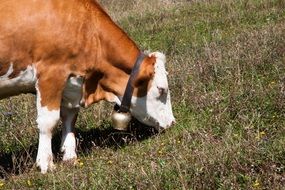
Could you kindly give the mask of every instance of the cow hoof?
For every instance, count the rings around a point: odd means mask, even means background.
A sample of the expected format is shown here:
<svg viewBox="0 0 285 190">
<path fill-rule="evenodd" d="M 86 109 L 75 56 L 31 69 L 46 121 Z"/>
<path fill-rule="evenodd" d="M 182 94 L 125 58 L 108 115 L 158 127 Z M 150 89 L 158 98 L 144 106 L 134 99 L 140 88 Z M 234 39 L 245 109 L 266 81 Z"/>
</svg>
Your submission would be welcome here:
<svg viewBox="0 0 285 190">
<path fill-rule="evenodd" d="M 48 172 L 49 171 L 54 171 L 56 168 L 56 166 L 54 165 L 52 157 L 48 157 L 47 159 L 41 159 L 37 158 L 37 162 L 36 162 L 38 167 L 40 168 L 42 174 L 44 174 Z"/>
<path fill-rule="evenodd" d="M 37 164 L 38 168 L 39 167 L 42 174 L 46 174 L 48 171 L 52 171 L 51 172 L 55 170 L 56 168 L 56 166 L 52 163 L 51 163 L 47 166 L 41 166 Z"/>
<path fill-rule="evenodd" d="M 77 159 L 77 156 L 75 152 L 65 152 L 63 156 L 63 161 L 66 162 L 74 162 L 74 164 Z"/>
<path fill-rule="evenodd" d="M 78 163 L 78 159 L 70 159 L 68 160 L 63 160 L 64 165 L 71 166 L 76 166 Z"/>
</svg>

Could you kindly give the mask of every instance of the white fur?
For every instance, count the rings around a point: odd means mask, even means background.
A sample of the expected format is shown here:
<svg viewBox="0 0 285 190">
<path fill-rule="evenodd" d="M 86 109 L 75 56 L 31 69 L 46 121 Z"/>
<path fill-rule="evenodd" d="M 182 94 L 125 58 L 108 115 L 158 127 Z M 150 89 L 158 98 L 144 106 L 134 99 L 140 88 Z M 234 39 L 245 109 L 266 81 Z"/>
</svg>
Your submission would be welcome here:
<svg viewBox="0 0 285 190">
<path fill-rule="evenodd" d="M 37 86 L 36 85 L 37 93 L 37 109 L 38 113 L 37 122 L 39 130 L 39 141 L 37 157 L 36 161 L 38 166 L 40 167 L 42 173 L 46 173 L 49 170 L 54 170 L 53 157 L 51 146 L 52 134 L 53 129 L 57 124 L 59 120 L 60 116 L 60 111 L 58 110 L 49 111 L 47 108 L 42 106 L 41 103 L 41 95 L 39 90 Z"/>
<path fill-rule="evenodd" d="M 13 63 L 11 63 L 9 68 L 6 74 L 2 76 L 0 76 L 0 80 L 5 80 L 9 79 L 9 77 L 13 72 L 14 71 L 13 68 Z"/>
<path fill-rule="evenodd" d="M 26 69 L 26 70 L 20 72 L 20 73 L 17 77 L 10 79 L 9 78 L 13 71 L 13 64 L 11 64 L 9 69 L 5 75 L 0 77 L 0 98 L 3 97 L 15 95 L 21 93 L 34 92 L 35 90 L 36 74 L 36 70 L 34 67 L 34 66 L 29 65 Z"/>
<path fill-rule="evenodd" d="M 150 126 L 166 128 L 170 127 L 175 120 L 173 115 L 170 97 L 170 93 L 168 89 L 167 73 L 165 69 L 165 64 L 166 60 L 164 54 L 157 52 L 150 54 L 150 56 L 153 55 L 156 57 L 155 70 L 153 81 L 150 88 L 145 97 L 132 97 L 131 114 L 143 123 Z M 161 96 L 158 88 L 162 88 L 165 90 L 165 94 Z"/>
</svg>

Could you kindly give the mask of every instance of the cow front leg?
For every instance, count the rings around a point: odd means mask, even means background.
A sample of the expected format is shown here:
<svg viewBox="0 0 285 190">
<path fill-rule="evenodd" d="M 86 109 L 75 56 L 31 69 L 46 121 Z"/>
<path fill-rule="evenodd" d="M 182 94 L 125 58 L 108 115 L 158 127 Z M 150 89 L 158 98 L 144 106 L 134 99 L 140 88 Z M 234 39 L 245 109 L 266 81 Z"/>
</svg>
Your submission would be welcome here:
<svg viewBox="0 0 285 190">
<path fill-rule="evenodd" d="M 45 107 L 41 107 L 39 104 L 38 111 L 38 115 L 37 122 L 39 130 L 39 142 L 37 155 L 36 162 L 41 171 L 41 173 L 45 173 L 49 170 L 51 170 L 52 171 L 55 167 L 53 163 L 53 157 L 51 145 L 52 136 L 52 132 L 54 128 L 57 124 L 59 120 L 60 117 L 59 110 L 55 110 L 51 111 L 47 108 Z"/>
<path fill-rule="evenodd" d="M 61 144 L 61 150 L 64 154 L 63 155 L 63 161 L 71 161 L 75 162 L 77 157 L 76 152 L 76 141 L 74 131 L 74 126 L 78 115 L 79 109 L 80 108 L 67 108 L 62 106 L 61 109 L 61 119 L 63 123 L 62 135 Z"/>
<path fill-rule="evenodd" d="M 53 162 L 52 145 L 51 147 L 52 133 L 54 128 L 57 124 L 60 118 L 60 109 L 62 94 L 65 84 L 67 78 L 62 71 L 60 75 L 56 75 L 53 73 L 59 73 L 61 72 L 56 72 L 52 70 L 48 70 L 44 72 L 39 72 L 40 77 L 37 81 L 36 87 L 37 93 L 37 113 L 38 111 L 37 121 L 39 132 L 39 142 L 37 155 L 36 162 L 40 169 L 42 173 L 46 173 L 48 170 L 52 170 L 55 168 Z"/>
</svg>

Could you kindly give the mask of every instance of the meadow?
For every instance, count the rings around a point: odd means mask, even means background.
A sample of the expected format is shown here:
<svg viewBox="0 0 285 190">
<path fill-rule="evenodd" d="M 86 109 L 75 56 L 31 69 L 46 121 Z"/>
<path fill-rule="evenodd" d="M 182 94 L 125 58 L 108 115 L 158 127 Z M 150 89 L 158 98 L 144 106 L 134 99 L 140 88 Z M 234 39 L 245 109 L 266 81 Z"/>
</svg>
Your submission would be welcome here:
<svg viewBox="0 0 285 190">
<path fill-rule="evenodd" d="M 284 189 L 285 183 L 285 0 L 102 0 L 102 4 L 110 15 L 143 50 L 163 51 L 167 57 L 167 68 L 174 112 L 177 122 L 171 129 L 161 132 L 133 121 L 128 131 L 120 132 L 113 129 L 110 120 L 110 115 L 113 105 L 102 102 L 81 111 L 76 127 L 79 159 L 75 165 L 63 163 L 59 149 L 61 125 L 54 132 L 53 149 L 57 170 L 42 176 L 35 165 L 38 137 L 36 122 L 35 97 L 31 95 L 22 95 L 0 101 L 0 189 L 160 189 L 226 189 Z"/>
</svg>

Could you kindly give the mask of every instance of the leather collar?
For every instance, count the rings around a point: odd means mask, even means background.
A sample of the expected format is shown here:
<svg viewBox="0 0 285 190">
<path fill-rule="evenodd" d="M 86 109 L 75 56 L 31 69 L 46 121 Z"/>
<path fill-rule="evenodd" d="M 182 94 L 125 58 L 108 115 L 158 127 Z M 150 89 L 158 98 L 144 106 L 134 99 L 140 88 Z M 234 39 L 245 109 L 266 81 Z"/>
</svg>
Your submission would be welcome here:
<svg viewBox="0 0 285 190">
<path fill-rule="evenodd" d="M 118 110 L 119 112 L 123 112 L 124 113 L 129 112 L 131 103 L 132 96 L 134 88 L 132 84 L 138 73 L 140 68 L 140 66 L 146 56 L 143 52 L 140 52 L 140 53 L 137 58 L 133 68 L 132 69 L 127 85 L 122 99 L 121 105 Z"/>
</svg>

